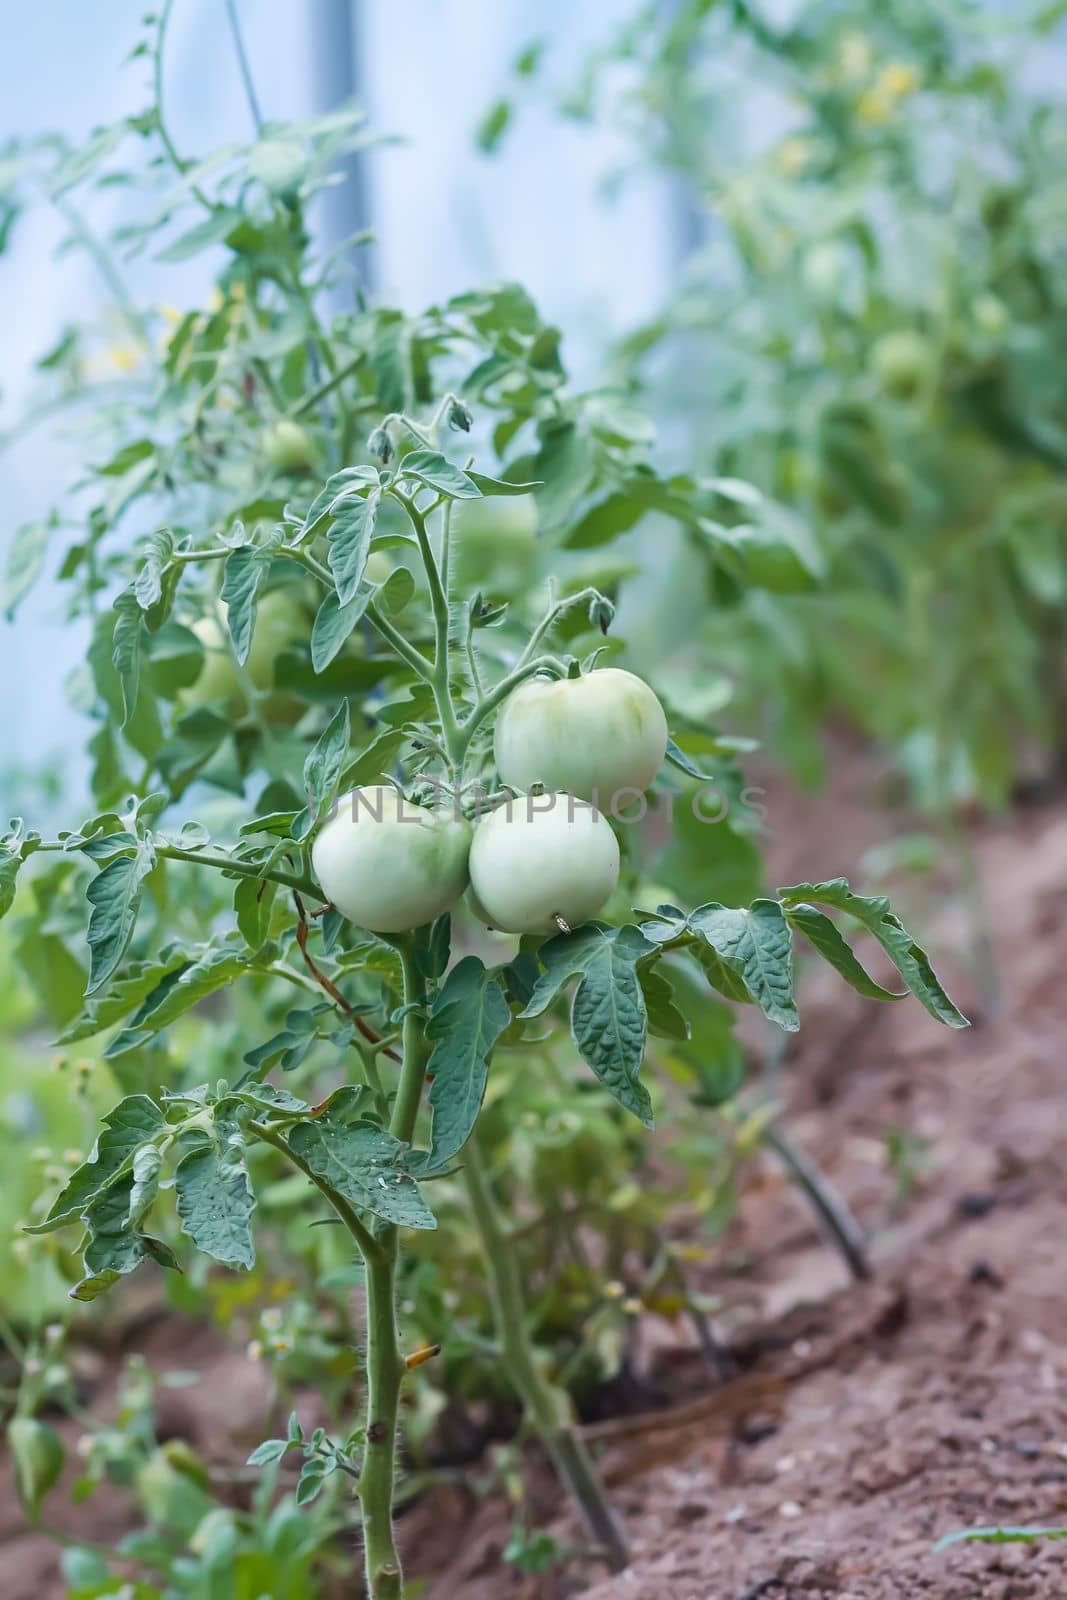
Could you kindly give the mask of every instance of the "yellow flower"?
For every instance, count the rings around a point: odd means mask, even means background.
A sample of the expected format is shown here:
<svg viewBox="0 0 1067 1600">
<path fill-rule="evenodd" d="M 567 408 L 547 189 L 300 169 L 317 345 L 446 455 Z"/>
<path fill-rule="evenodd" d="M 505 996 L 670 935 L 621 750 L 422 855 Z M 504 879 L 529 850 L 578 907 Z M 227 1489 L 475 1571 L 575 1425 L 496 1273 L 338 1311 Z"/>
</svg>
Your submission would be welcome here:
<svg viewBox="0 0 1067 1600">
<path fill-rule="evenodd" d="M 866 126 L 881 126 L 891 121 L 894 107 L 892 101 L 886 96 L 872 89 L 865 92 L 859 99 L 856 106 L 857 117 L 860 123 Z"/>
<path fill-rule="evenodd" d="M 138 346 L 126 343 L 110 345 L 104 350 L 104 357 L 115 369 L 124 374 L 134 371 L 141 363 L 143 356 L 143 350 Z"/>
<path fill-rule="evenodd" d="M 887 65 L 879 75 L 875 87 L 875 93 L 880 91 L 893 100 L 900 100 L 916 92 L 921 84 L 920 76 L 916 68 L 912 65 L 900 62 L 894 62 Z"/>
<path fill-rule="evenodd" d="M 163 320 L 172 327 L 176 327 L 182 320 L 184 315 L 180 308 L 165 302 L 158 307 L 158 311 Z"/>
</svg>

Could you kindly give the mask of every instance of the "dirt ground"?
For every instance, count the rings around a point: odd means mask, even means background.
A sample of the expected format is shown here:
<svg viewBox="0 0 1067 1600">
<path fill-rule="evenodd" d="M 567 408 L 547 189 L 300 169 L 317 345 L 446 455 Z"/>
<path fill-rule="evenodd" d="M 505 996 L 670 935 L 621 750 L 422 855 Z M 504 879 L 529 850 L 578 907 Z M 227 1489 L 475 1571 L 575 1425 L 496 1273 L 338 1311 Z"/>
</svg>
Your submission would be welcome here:
<svg viewBox="0 0 1067 1600">
<path fill-rule="evenodd" d="M 403 1514 L 399 1535 L 424 1600 L 688 1600 L 1040 1600 L 1067 1597 L 1067 1544 L 933 1548 L 938 1538 L 968 1525 L 1067 1524 L 1067 1349 L 1063 1340 L 1067 1177 L 1063 1156 L 1064 1048 L 1067 1037 L 1061 975 L 1067 968 L 1067 806 L 1033 806 L 975 830 L 1002 996 L 990 1015 L 968 972 L 963 907 L 950 888 L 921 911 L 924 941 L 975 1026 L 960 1034 L 941 1029 L 914 1003 L 880 1007 L 854 997 L 832 973 L 813 973 L 800 989 L 804 1026 L 781 1068 L 792 1139 L 815 1157 L 871 1234 L 875 1278 L 854 1284 L 778 1167 L 768 1157 L 716 1252 L 714 1288 L 728 1299 L 719 1333 L 734 1352 L 734 1372 L 718 1383 L 668 1324 L 648 1330 L 672 1402 L 661 1410 L 588 1426 L 631 1539 L 634 1562 L 620 1577 L 579 1558 L 565 1572 L 525 1578 L 500 1560 L 512 1518 L 507 1507 L 454 1486 L 432 1492 Z M 865 849 L 902 825 L 870 803 L 880 777 L 870 756 L 841 762 L 831 800 L 770 790 L 771 852 L 780 883 L 856 869 Z M 9 1497 L 0 1493 L 0 1593 L 8 1600 L 59 1598 L 54 1547 L 24 1529 Z M 205 1332 L 203 1358 L 220 1364 L 207 1393 L 225 1397 L 229 1433 L 263 1414 L 240 1352 L 220 1358 Z M 562 1544 L 581 1545 L 581 1536 L 534 1457 L 529 1465 L 534 1507 Z M 886 1129 L 906 1129 L 922 1142 L 907 1204 L 895 1204 L 902 1173 L 887 1160 Z M 95 1503 L 61 1519 L 72 1533 Z M 181 1365 L 201 1366 L 196 1346 L 183 1348 Z M 190 1431 L 221 1426 L 216 1415 Z"/>
<path fill-rule="evenodd" d="M 435 1573 L 426 1600 L 555 1600 L 580 1591 L 585 1600 L 870 1600 L 1059 1600 L 1067 1594 L 1067 1544 L 957 1546 L 935 1555 L 936 1540 L 965 1526 L 1067 1523 L 1067 1348 L 1063 1339 L 1067 1198 L 1063 1118 L 1067 1033 L 1062 986 L 1067 954 L 1067 811 L 1049 805 L 976 830 L 1001 991 L 999 1013 L 983 1017 L 965 959 L 966 922 L 956 896 L 947 894 L 923 916 L 923 936 L 975 1026 L 960 1034 L 941 1029 L 914 1004 L 878 1007 L 854 997 L 830 974 L 814 976 L 801 993 L 804 1025 L 783 1072 L 793 1138 L 816 1158 L 871 1232 L 876 1273 L 871 1284 L 852 1284 L 838 1257 L 819 1241 L 796 1195 L 769 1163 L 721 1246 L 722 1259 L 756 1259 L 743 1289 L 758 1301 L 758 1326 L 735 1330 L 745 1370 L 714 1389 L 699 1362 L 676 1352 L 674 1382 L 690 1391 L 666 1412 L 592 1427 L 632 1541 L 633 1565 L 624 1575 L 529 1579 L 503 1574 L 499 1557 L 508 1524 L 497 1507 L 470 1510 L 472 1529 L 455 1551 L 456 1502 L 451 1508 L 452 1538 L 429 1561 L 411 1529 L 420 1570 Z M 832 797 L 771 799 L 772 855 L 782 883 L 838 872 L 891 829 L 868 801 L 878 773 L 864 757 L 845 764 Z M 906 1128 L 925 1141 L 916 1189 L 896 1220 L 886 1128 Z M 581 1541 L 566 1517 L 550 1525 L 558 1538 Z"/>
</svg>

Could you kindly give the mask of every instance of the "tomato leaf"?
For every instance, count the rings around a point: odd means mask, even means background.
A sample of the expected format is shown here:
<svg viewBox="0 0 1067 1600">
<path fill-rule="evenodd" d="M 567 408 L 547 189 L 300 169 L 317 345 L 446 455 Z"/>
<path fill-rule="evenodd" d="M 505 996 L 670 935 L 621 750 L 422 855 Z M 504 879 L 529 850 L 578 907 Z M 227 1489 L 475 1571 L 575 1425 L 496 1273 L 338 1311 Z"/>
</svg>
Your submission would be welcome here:
<svg viewBox="0 0 1067 1600">
<path fill-rule="evenodd" d="M 426 450 L 414 450 L 405 455 L 399 463 L 397 471 L 399 477 L 415 477 L 425 485 L 437 489 L 451 498 L 481 498 L 481 490 L 473 479 L 452 463 L 441 452 Z"/>
<path fill-rule="evenodd" d="M 565 536 L 562 542 L 565 547 L 571 549 L 593 548 L 613 540 L 620 534 L 632 528 L 646 511 L 643 505 L 625 493 L 614 493 L 589 508 L 576 524 Z"/>
<path fill-rule="evenodd" d="M 145 1257 L 148 1251 L 141 1235 L 128 1230 L 127 1222 L 130 1212 L 134 1180 L 132 1171 L 126 1171 L 91 1201 L 83 1216 L 90 1235 L 84 1250 L 84 1264 L 91 1274 L 114 1272 L 121 1275 L 131 1272 Z"/>
<path fill-rule="evenodd" d="M 408 1148 L 386 1131 L 365 1120 L 346 1125 L 325 1115 L 291 1127 L 286 1137 L 292 1151 L 315 1175 L 325 1178 L 348 1202 L 393 1224 L 420 1229 L 435 1229 L 437 1224 L 407 1167 Z"/>
<path fill-rule="evenodd" d="M 470 471 L 466 475 L 484 497 L 517 496 L 531 493 L 542 486 L 539 480 L 516 482 L 494 478 L 478 472 Z"/>
<path fill-rule="evenodd" d="M 756 899 L 749 908 L 729 908 L 712 902 L 689 914 L 689 928 L 709 947 L 725 970 L 722 982 L 714 985 L 729 994 L 727 975 L 741 984 L 746 994 L 772 1022 L 787 1031 L 796 1031 L 800 1023 L 793 996 L 791 933 L 781 906 L 774 900 Z"/>
<path fill-rule="evenodd" d="M 163 528 L 158 530 L 149 537 L 144 559 L 133 584 L 133 592 L 138 604 L 143 611 L 150 611 L 163 597 L 163 573 L 173 553 L 173 537 L 169 529 Z"/>
<path fill-rule="evenodd" d="M 225 560 L 223 582 L 219 596 L 227 608 L 227 624 L 231 637 L 237 662 L 242 666 L 247 662 L 255 624 L 257 595 L 267 569 L 263 552 L 251 545 L 243 545 L 232 550 Z"/>
<path fill-rule="evenodd" d="M 114 1181 L 133 1158 L 136 1150 L 163 1128 L 163 1118 L 158 1106 L 145 1094 L 135 1094 L 125 1098 L 104 1117 L 104 1126 L 87 1161 L 77 1168 L 51 1207 L 44 1222 L 29 1226 L 24 1231 L 31 1233 L 45 1233 L 62 1226 L 79 1216 L 98 1193 Z"/>
<path fill-rule="evenodd" d="M 558 936 L 542 946 L 538 957 L 544 969 L 521 1016 L 528 1019 L 542 1014 L 574 977 L 579 979 L 571 1010 L 571 1029 L 580 1054 L 616 1100 L 647 1126 L 653 1125 L 651 1101 L 638 1076 L 643 1059 L 647 1030 L 647 1010 L 636 967 L 658 948 L 634 925 L 614 929 L 593 922 L 571 934 Z"/>
<path fill-rule="evenodd" d="M 139 1146 L 133 1157 L 129 1206 L 125 1227 L 132 1231 L 137 1231 L 158 1195 L 162 1156 L 155 1141 Z"/>
<path fill-rule="evenodd" d="M 320 605 L 313 624 L 310 643 L 312 664 L 316 673 L 321 673 L 337 656 L 376 593 L 373 586 L 361 585 L 346 604 L 342 604 L 337 591 L 328 593 Z"/>
<path fill-rule="evenodd" d="M 638 970 L 640 983 L 647 1011 L 649 1032 L 659 1037 L 683 1041 L 690 1039 L 690 1024 L 674 1002 L 674 989 L 669 979 L 656 964 L 649 962 L 641 965 Z"/>
<path fill-rule="evenodd" d="M 4 847 L 0 847 L 0 919 L 10 910 L 15 898 L 17 878 L 22 859 L 20 853 L 11 851 Z"/>
<path fill-rule="evenodd" d="M 801 931 L 813 946 L 850 984 L 859 993 L 869 998 L 884 1000 L 897 1000 L 906 997 L 907 991 L 895 992 L 887 990 L 870 977 L 833 921 L 814 906 L 802 903 L 787 908 L 786 915 L 790 924 Z"/>
<path fill-rule="evenodd" d="M 357 495 L 347 498 L 336 508 L 328 535 L 328 561 L 335 583 L 339 605 L 344 608 L 354 599 L 362 581 L 373 535 L 381 497 L 379 489 L 374 489 L 364 496 Z"/>
<path fill-rule="evenodd" d="M 123 727 L 129 723 L 137 704 L 140 681 L 140 671 L 146 630 L 142 611 L 133 586 L 119 593 L 114 603 L 116 614 L 112 639 L 112 663 L 119 677 L 121 687 L 123 708 Z"/>
<path fill-rule="evenodd" d="M 90 973 L 86 994 L 90 995 L 102 986 L 117 968 L 133 934 L 144 879 L 155 863 L 155 851 L 149 841 L 140 841 L 134 853 L 116 857 L 107 864 L 88 885 L 87 898 L 92 908 L 87 936 L 90 954 Z"/>
<path fill-rule="evenodd" d="M 138 1046 L 170 1024 L 206 997 L 231 983 L 247 969 L 247 959 L 244 953 L 230 947 L 208 948 L 195 958 L 165 974 L 154 990 L 149 993 L 127 1025 L 107 1046 L 104 1056 L 111 1060 Z M 256 880 L 246 879 L 242 881 L 256 884 Z"/>
<path fill-rule="evenodd" d="M 5 565 L 2 592 L 2 603 L 7 620 L 12 620 L 19 604 L 35 583 L 42 568 L 49 540 L 56 526 L 55 520 L 30 522 L 19 527 L 12 539 Z"/>
<path fill-rule="evenodd" d="M 242 877 L 236 885 L 234 895 L 234 908 L 239 931 L 251 950 L 258 950 L 266 939 L 277 885 L 271 880 Z"/>
<path fill-rule="evenodd" d="M 64 1045 L 74 1043 L 99 1033 L 127 1015 L 153 992 L 164 978 L 177 969 L 188 965 L 188 957 L 184 951 L 174 950 L 158 962 L 145 964 L 118 981 L 104 994 L 94 997 L 62 1032 L 57 1042 Z"/>
<path fill-rule="evenodd" d="M 450 973 L 435 1002 L 426 1031 L 434 1046 L 427 1068 L 432 1080 L 429 1095 L 432 1117 L 431 1151 L 418 1169 L 421 1175 L 442 1170 L 463 1149 L 474 1127 L 484 1097 L 491 1051 L 511 1021 L 510 1009 L 495 975 L 487 971 L 479 957 L 466 956 Z"/>
<path fill-rule="evenodd" d="M 800 884 L 778 890 L 787 912 L 807 902 L 826 905 L 850 915 L 872 934 L 885 951 L 908 988 L 930 1014 L 947 1026 L 958 1029 L 969 1026 L 969 1022 L 950 999 L 933 970 L 926 954 L 891 910 L 886 896 L 865 897 L 854 893 L 844 877 L 816 884 Z"/>
<path fill-rule="evenodd" d="M 179 1162 L 175 1174 L 177 1208 L 183 1230 L 200 1250 L 225 1265 L 250 1269 L 254 1264 L 255 1252 L 249 1223 L 256 1204 L 243 1158 L 228 1149 L 221 1152 L 212 1145 L 195 1148 Z"/>
<path fill-rule="evenodd" d="M 378 486 L 379 478 L 377 471 L 369 466 L 344 469 L 331 476 L 323 488 L 315 497 L 300 525 L 295 542 L 300 542 L 315 532 L 326 519 L 345 498 L 355 494 L 357 488 L 365 487 L 372 488 Z"/>
<path fill-rule="evenodd" d="M 303 770 L 304 789 L 307 799 L 307 816 L 309 823 L 318 819 L 335 794 L 350 742 L 350 717 L 348 700 L 344 698 L 328 725 L 306 758 Z M 299 826 L 298 822 L 294 824 L 294 836 Z"/>
<path fill-rule="evenodd" d="M 16 1416 L 7 1426 L 7 1440 L 13 1462 L 17 1491 L 24 1511 L 31 1522 L 36 1522 L 42 1501 L 58 1480 L 65 1464 L 66 1454 L 62 1441 L 53 1428 L 34 1417 Z"/>
</svg>

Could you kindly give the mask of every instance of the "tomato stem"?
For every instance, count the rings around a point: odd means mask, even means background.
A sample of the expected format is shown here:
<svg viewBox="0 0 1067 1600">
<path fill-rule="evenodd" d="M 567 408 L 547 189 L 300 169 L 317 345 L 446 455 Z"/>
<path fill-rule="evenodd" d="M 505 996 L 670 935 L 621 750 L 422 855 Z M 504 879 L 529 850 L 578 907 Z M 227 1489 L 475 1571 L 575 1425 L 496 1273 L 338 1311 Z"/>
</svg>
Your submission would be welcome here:
<svg viewBox="0 0 1067 1600">
<path fill-rule="evenodd" d="M 500 1220 L 496 1202 L 475 1135 L 463 1149 L 464 1173 L 471 1209 L 484 1246 L 492 1304 L 507 1372 L 559 1475 L 573 1497 L 590 1534 L 613 1571 L 622 1571 L 630 1563 L 626 1537 L 608 1498 L 593 1458 L 575 1424 L 568 1396 L 544 1375 L 530 1341 L 518 1256 Z"/>
<path fill-rule="evenodd" d="M 451 688 L 450 635 L 450 608 L 442 573 L 447 567 L 449 556 L 449 519 L 446 513 L 441 566 L 434 552 L 423 513 L 417 508 L 412 498 L 396 493 L 414 528 L 427 578 L 434 621 L 435 645 L 431 683 L 449 761 L 458 767 L 462 760 L 465 747 L 457 717 Z"/>
<path fill-rule="evenodd" d="M 367 1585 L 369 1600 L 403 1600 L 403 1578 L 392 1525 L 400 1388 L 406 1369 L 400 1350 L 396 1314 L 397 1227 L 383 1227 L 374 1239 L 378 1249 L 373 1259 L 367 1257 L 367 1415 L 363 1464 L 359 1484 L 364 1530 Z M 419 933 L 394 940 L 402 964 L 405 1013 L 402 1034 L 402 1069 L 390 1127 L 396 1138 L 409 1143 L 415 1130 L 429 1050 L 424 1024 L 425 984 L 417 961 Z"/>
</svg>

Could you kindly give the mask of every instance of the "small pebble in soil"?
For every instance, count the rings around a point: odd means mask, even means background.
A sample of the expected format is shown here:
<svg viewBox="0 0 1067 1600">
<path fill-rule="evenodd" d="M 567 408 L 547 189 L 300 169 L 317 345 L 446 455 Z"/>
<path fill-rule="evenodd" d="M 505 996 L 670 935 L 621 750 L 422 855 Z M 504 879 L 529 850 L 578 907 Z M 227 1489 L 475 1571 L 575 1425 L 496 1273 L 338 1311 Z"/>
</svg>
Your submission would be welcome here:
<svg viewBox="0 0 1067 1600">
<path fill-rule="evenodd" d="M 997 1203 L 997 1198 L 994 1194 L 987 1192 L 972 1192 L 960 1196 L 956 1202 L 956 1212 L 959 1217 L 966 1220 L 979 1220 L 985 1217 L 993 1210 Z"/>
<path fill-rule="evenodd" d="M 969 1284 L 973 1286 L 985 1286 L 998 1290 L 1005 1288 L 1005 1281 L 998 1271 L 985 1260 L 980 1259 L 974 1261 L 969 1269 L 968 1278 Z"/>
<path fill-rule="evenodd" d="M 688 1523 L 700 1520 L 708 1514 L 710 1508 L 707 1503 L 691 1501 L 681 1503 L 677 1508 L 675 1513 L 677 1521 Z"/>
<path fill-rule="evenodd" d="M 784 1518 L 791 1519 L 800 1518 L 803 1514 L 803 1508 L 798 1502 L 792 1501 L 785 1501 L 779 1505 L 778 1509 L 779 1515 Z"/>
</svg>

